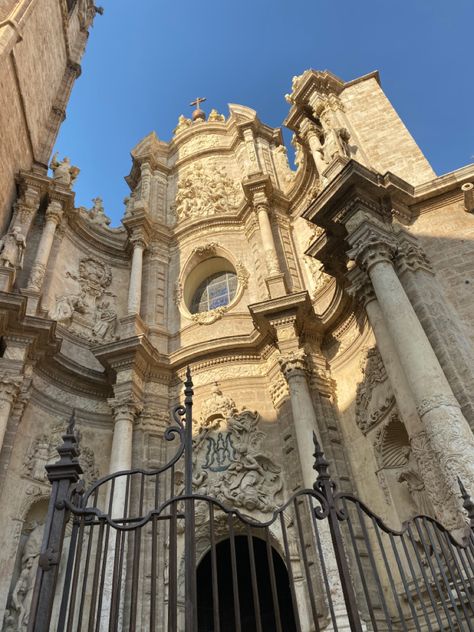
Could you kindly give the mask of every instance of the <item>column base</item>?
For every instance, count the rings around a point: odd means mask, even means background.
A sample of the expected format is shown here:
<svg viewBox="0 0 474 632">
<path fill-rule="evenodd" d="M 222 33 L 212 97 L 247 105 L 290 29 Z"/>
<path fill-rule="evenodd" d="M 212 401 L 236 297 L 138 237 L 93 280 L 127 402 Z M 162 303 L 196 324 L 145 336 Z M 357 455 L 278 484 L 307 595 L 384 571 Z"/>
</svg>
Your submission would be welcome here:
<svg viewBox="0 0 474 632">
<path fill-rule="evenodd" d="M 13 285 L 15 277 L 15 272 L 16 272 L 15 268 L 6 267 L 5 265 L 0 268 L 0 291 L 7 292 L 11 292 Z"/>
<path fill-rule="evenodd" d="M 287 290 L 285 280 L 285 276 L 282 272 L 278 274 L 275 274 L 268 277 L 265 280 L 269 294 L 271 299 L 277 298 L 287 295 Z"/>
</svg>

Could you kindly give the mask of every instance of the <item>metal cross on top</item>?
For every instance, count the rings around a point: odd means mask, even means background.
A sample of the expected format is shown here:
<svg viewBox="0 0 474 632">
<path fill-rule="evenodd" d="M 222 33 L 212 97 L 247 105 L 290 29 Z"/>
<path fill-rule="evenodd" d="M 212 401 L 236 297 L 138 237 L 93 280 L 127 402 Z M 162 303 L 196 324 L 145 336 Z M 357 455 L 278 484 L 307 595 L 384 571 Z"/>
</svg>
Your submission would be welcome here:
<svg viewBox="0 0 474 632">
<path fill-rule="evenodd" d="M 196 106 L 196 109 L 200 110 L 200 104 L 206 101 L 206 100 L 205 96 L 204 98 L 196 98 L 192 103 L 191 101 L 190 106 Z"/>
</svg>

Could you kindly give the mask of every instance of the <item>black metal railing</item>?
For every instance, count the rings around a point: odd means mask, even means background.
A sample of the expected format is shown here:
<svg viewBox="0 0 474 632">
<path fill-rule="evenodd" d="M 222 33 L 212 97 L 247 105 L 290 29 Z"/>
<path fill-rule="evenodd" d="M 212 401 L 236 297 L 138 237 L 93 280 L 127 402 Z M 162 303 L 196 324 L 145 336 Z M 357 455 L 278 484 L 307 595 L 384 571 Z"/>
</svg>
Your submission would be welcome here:
<svg viewBox="0 0 474 632">
<path fill-rule="evenodd" d="M 300 632 L 324 630 L 467 631 L 474 631 L 474 504 L 461 484 L 461 492 L 470 523 L 461 544 L 440 524 L 428 516 L 417 517 L 395 532 L 355 496 L 338 492 L 319 444 L 315 441 L 315 489 L 297 492 L 267 520 L 246 515 L 212 497 L 193 493 L 192 384 L 189 370 L 185 386 L 185 404 L 173 410 L 174 425 L 169 427 L 164 438 L 178 443 L 175 454 L 164 467 L 151 471 L 137 469 L 105 476 L 84 493 L 81 486 L 73 419 L 59 449 L 61 460 L 47 469 L 53 487 L 28 629 L 37 632 L 52 630 L 101 632 L 105 630 L 213 632 Z M 69 520 L 73 530 L 65 532 Z"/>
</svg>

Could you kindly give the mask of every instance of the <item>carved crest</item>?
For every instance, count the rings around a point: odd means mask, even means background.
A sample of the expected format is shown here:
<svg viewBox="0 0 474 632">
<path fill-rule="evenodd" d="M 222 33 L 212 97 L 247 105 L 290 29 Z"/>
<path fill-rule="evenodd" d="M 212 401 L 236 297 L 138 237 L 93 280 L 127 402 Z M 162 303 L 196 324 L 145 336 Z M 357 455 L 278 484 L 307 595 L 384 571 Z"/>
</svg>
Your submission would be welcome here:
<svg viewBox="0 0 474 632">
<path fill-rule="evenodd" d="M 375 347 L 368 350 L 362 370 L 363 374 L 363 381 L 357 386 L 356 405 L 356 421 L 362 432 L 367 433 L 383 419 L 392 408 L 395 401 L 383 363 L 378 351 Z"/>
<path fill-rule="evenodd" d="M 194 440 L 193 455 L 194 468 L 193 483 L 195 492 L 211 496 L 230 506 L 249 511 L 257 510 L 266 513 L 274 511 L 281 501 L 281 495 L 283 484 L 280 468 L 262 448 L 262 443 L 266 436 L 259 428 L 259 414 L 248 410 L 237 412 L 234 401 L 229 397 L 225 396 L 216 383 L 213 393 L 202 410 L 200 430 Z"/>
</svg>

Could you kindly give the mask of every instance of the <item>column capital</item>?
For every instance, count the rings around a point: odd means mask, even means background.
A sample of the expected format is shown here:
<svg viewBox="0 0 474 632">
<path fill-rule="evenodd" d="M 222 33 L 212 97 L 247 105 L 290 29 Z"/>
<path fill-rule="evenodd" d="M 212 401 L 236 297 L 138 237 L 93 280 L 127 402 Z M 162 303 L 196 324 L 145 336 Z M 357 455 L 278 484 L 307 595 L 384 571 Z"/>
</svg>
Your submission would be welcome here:
<svg viewBox="0 0 474 632">
<path fill-rule="evenodd" d="M 349 295 L 365 307 L 372 301 L 377 299 L 369 276 L 358 267 L 354 266 L 346 275 L 349 282 L 350 283 L 346 290 Z"/>
<path fill-rule="evenodd" d="M 300 136 L 304 142 L 309 142 L 309 138 L 315 137 L 320 143 L 320 134 L 317 125 L 307 117 L 303 117 L 300 122 L 298 128 L 299 137 Z"/>
<path fill-rule="evenodd" d="M 349 241 L 353 247 L 347 253 L 348 257 L 356 262 L 363 270 L 368 272 L 375 264 L 382 262 L 387 262 L 392 263 L 397 252 L 398 248 L 397 242 L 392 234 L 382 225 L 369 221 L 362 221 L 349 237 Z"/>
<path fill-rule="evenodd" d="M 127 395 L 123 396 L 119 396 L 106 400 L 112 410 L 114 417 L 114 424 L 124 419 L 132 423 L 142 410 L 143 407 L 140 401 L 133 395 Z"/>
<path fill-rule="evenodd" d="M 148 243 L 148 237 L 145 231 L 140 228 L 136 228 L 138 229 L 134 229 L 130 237 L 130 242 L 134 248 L 142 248 L 144 251 L 147 247 Z"/>
<path fill-rule="evenodd" d="M 398 239 L 398 247 L 396 259 L 396 266 L 400 273 L 407 271 L 414 272 L 420 269 L 433 274 L 433 269 L 430 260 L 416 238 L 403 230 L 400 230 L 397 235 Z"/>
<path fill-rule="evenodd" d="M 288 381 L 292 378 L 298 376 L 306 376 L 308 370 L 307 365 L 307 357 L 304 349 L 297 349 L 297 350 L 288 352 L 283 354 L 281 352 L 278 358 L 281 370 L 286 380 Z"/>
<path fill-rule="evenodd" d="M 54 198 L 52 198 L 49 203 L 45 215 L 47 221 L 53 222 L 57 225 L 61 220 L 64 212 L 64 208 L 62 200 Z"/>
</svg>

